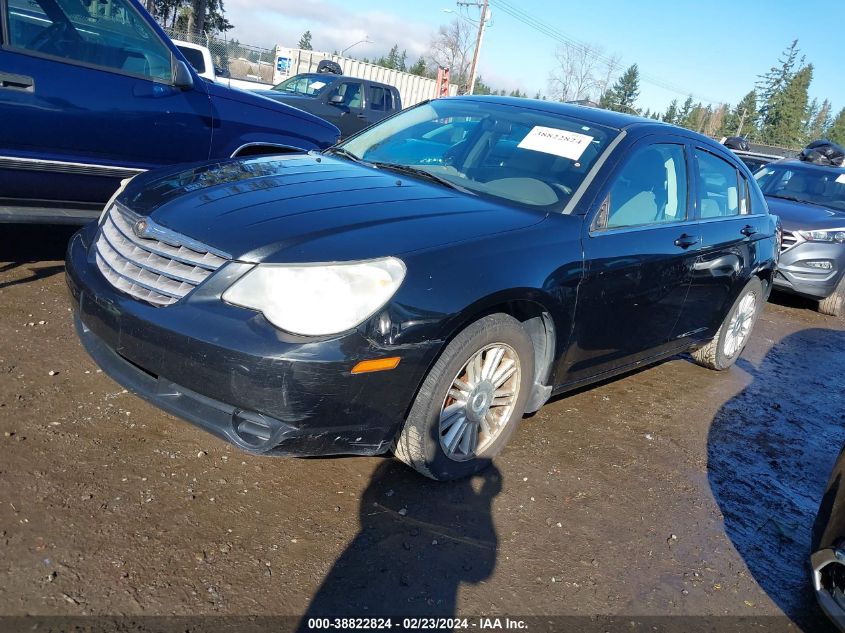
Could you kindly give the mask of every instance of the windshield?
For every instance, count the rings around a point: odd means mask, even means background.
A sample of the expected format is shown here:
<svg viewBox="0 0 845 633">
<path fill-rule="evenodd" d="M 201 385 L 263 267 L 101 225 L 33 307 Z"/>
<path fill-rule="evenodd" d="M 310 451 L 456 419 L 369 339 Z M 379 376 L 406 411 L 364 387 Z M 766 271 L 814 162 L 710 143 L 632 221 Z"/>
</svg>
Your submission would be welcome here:
<svg viewBox="0 0 845 633">
<path fill-rule="evenodd" d="M 562 116 L 516 106 L 448 99 L 430 102 L 405 111 L 359 134 L 339 147 L 348 156 L 389 168 L 393 166 L 425 172 L 453 186 L 473 193 L 549 210 L 561 210 L 579 187 L 592 165 L 619 131 Z"/>
<path fill-rule="evenodd" d="M 325 89 L 333 81 L 326 78 L 325 75 L 313 74 L 315 75 L 297 75 L 288 79 L 273 87 L 271 90 L 314 97 L 322 93 Z"/>
<path fill-rule="evenodd" d="M 764 167 L 754 175 L 764 195 L 771 197 L 810 203 L 845 211 L 845 172 L 832 169 L 828 170 L 799 167 L 792 164 L 771 164 Z"/>
</svg>

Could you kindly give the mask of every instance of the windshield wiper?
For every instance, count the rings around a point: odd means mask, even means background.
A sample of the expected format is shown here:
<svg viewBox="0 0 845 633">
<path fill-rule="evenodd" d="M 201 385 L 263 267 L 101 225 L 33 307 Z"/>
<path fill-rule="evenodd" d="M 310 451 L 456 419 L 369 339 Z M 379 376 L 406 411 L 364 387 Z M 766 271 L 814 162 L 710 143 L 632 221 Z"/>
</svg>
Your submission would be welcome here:
<svg viewBox="0 0 845 633">
<path fill-rule="evenodd" d="M 477 195 L 477 194 L 447 179 L 443 178 L 423 169 L 407 165 L 376 161 L 371 163 L 374 167 L 382 168 L 413 176 L 422 177 L 455 190 L 472 195 Z"/>
<path fill-rule="evenodd" d="M 365 162 L 358 156 L 342 147 L 332 147 L 328 149 L 323 153 L 330 154 L 340 156 L 348 159 L 352 161 L 357 163 L 361 163 Z"/>
<path fill-rule="evenodd" d="M 818 206 L 818 204 L 805 199 L 800 199 L 796 197 L 784 195 L 768 194 L 770 198 L 771 197 L 787 200 L 809 205 Z"/>
</svg>

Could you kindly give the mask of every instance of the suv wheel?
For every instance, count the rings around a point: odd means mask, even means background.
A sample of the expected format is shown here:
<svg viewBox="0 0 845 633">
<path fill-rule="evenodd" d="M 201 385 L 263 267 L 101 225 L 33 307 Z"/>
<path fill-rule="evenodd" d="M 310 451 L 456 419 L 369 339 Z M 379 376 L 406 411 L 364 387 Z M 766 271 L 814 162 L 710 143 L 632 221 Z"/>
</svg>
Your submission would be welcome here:
<svg viewBox="0 0 845 633">
<path fill-rule="evenodd" d="M 721 371 L 727 369 L 735 363 L 748 341 L 752 330 L 764 302 L 764 288 L 758 277 L 753 277 L 746 285 L 734 303 L 714 337 L 710 342 L 692 353 L 692 357 L 696 363 L 710 369 Z"/>
<path fill-rule="evenodd" d="M 842 315 L 845 304 L 845 276 L 843 276 L 833 293 L 825 299 L 819 301 L 818 312 L 831 316 L 838 316 Z"/>
<path fill-rule="evenodd" d="M 468 476 L 483 469 L 502 450 L 522 416 L 533 380 L 534 349 L 529 336 L 517 320 L 506 314 L 495 314 L 480 319 L 458 334 L 447 346 L 424 380 L 406 421 L 393 446 L 394 456 L 427 477 L 438 480 L 450 480 Z"/>
</svg>

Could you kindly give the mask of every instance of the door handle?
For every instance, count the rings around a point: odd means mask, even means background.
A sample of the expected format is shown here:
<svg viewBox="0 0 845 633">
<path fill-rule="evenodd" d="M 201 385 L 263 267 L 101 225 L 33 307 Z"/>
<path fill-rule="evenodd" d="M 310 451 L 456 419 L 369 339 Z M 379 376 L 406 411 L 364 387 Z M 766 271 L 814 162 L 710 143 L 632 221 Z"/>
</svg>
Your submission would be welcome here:
<svg viewBox="0 0 845 633">
<path fill-rule="evenodd" d="M 26 76 L 8 73 L 0 72 L 0 89 L 18 90 L 28 92 L 34 92 L 34 78 Z"/>
<path fill-rule="evenodd" d="M 751 225 L 747 225 L 740 230 L 741 234 L 747 237 L 749 237 L 757 233 L 756 229 Z"/>
<path fill-rule="evenodd" d="M 358 119 L 366 120 L 366 115 L 362 113 L 360 113 L 356 115 Z"/>
<path fill-rule="evenodd" d="M 675 245 L 681 248 L 686 249 L 691 247 L 701 242 L 702 238 L 699 236 L 691 236 L 685 233 L 678 238 L 674 241 Z"/>
</svg>

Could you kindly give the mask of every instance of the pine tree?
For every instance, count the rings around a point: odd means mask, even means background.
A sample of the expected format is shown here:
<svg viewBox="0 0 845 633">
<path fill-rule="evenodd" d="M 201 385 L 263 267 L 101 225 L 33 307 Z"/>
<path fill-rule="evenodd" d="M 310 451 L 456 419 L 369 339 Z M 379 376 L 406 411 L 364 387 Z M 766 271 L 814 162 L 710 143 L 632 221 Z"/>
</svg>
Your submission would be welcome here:
<svg viewBox="0 0 845 633">
<path fill-rule="evenodd" d="M 426 76 L 428 75 L 426 60 L 422 57 L 420 57 L 417 62 L 408 69 L 408 73 L 419 76 Z"/>
<path fill-rule="evenodd" d="M 758 119 L 757 106 L 757 95 L 755 90 L 752 90 L 727 114 L 718 133 L 721 136 L 751 136 L 754 129 L 753 124 Z"/>
<path fill-rule="evenodd" d="M 620 112 L 632 114 L 636 114 L 639 112 L 634 105 L 639 94 L 639 72 L 637 64 L 632 64 L 613 85 L 610 89 L 603 94 L 600 101 L 600 107 Z"/>
<path fill-rule="evenodd" d="M 673 99 L 670 103 L 666 111 L 663 115 L 663 121 L 670 124 L 676 124 L 678 117 L 678 104 L 677 99 Z"/>
<path fill-rule="evenodd" d="M 828 129 L 831 125 L 832 109 L 829 99 L 825 99 L 813 117 L 808 120 L 808 124 L 805 133 L 805 143 L 824 138 Z"/>
<path fill-rule="evenodd" d="M 769 101 L 765 115 L 763 127 L 761 131 L 764 142 L 776 145 L 783 145 L 792 147 L 801 145 L 803 140 L 803 124 L 808 106 L 808 91 L 813 75 L 813 68 L 811 64 L 802 68 L 791 77 L 784 88 Z"/>
<path fill-rule="evenodd" d="M 782 106 L 784 102 L 783 95 L 796 73 L 796 63 L 800 69 L 804 64 L 804 57 L 799 62 L 798 57 L 800 50 L 798 46 L 798 40 L 794 40 L 789 47 L 784 50 L 778 60 L 778 65 L 771 67 L 769 71 L 763 75 L 758 77 L 757 89 L 759 98 L 759 119 L 757 123 L 761 137 L 765 142 L 772 137 L 773 116 L 782 116 L 773 112 L 778 106 Z"/>
<path fill-rule="evenodd" d="M 687 126 L 686 125 L 694 107 L 693 101 L 690 95 L 685 101 L 682 107 L 678 113 L 675 118 L 674 124 L 681 126 Z"/>
<path fill-rule="evenodd" d="M 313 50 L 312 45 L 312 35 L 310 30 L 306 30 L 300 38 L 298 48 L 304 50 Z"/>
<path fill-rule="evenodd" d="M 826 137 L 830 140 L 841 145 L 845 145 L 845 108 L 843 108 L 834 119 L 830 126 L 826 131 Z"/>
</svg>

